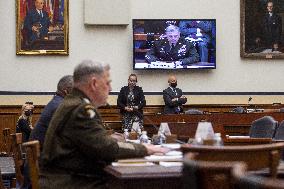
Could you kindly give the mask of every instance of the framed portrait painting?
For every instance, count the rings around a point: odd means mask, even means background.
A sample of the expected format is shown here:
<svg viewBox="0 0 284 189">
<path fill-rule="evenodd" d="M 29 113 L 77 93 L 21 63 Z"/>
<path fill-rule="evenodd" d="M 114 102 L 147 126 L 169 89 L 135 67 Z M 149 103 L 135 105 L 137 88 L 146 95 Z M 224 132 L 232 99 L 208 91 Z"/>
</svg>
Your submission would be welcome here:
<svg viewBox="0 0 284 189">
<path fill-rule="evenodd" d="M 69 43 L 68 39 L 69 31 L 69 22 L 68 18 L 69 12 L 69 0 L 16 0 L 16 55 L 68 55 L 69 51 Z"/>
<path fill-rule="evenodd" d="M 282 24 L 284 20 L 284 0 L 240 0 L 241 26 L 241 43 L 240 41 L 241 46 L 240 50 L 241 57 L 246 58 L 257 58 L 266 59 L 279 58 L 284 59 L 284 34 Z"/>
</svg>

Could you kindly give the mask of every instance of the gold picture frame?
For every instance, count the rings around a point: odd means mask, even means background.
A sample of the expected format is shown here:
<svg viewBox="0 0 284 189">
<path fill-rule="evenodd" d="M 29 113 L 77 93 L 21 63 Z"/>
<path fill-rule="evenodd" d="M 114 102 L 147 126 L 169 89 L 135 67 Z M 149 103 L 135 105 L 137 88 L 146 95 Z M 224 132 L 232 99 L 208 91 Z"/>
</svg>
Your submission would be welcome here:
<svg viewBox="0 0 284 189">
<path fill-rule="evenodd" d="M 16 54 L 19 55 L 69 55 L 69 0 L 16 0 Z"/>
<path fill-rule="evenodd" d="M 268 59 L 284 59 L 284 32 L 282 32 L 282 20 L 284 20 L 284 0 L 273 0 L 271 5 L 271 0 L 240 0 L 240 24 L 241 28 L 240 37 L 240 56 L 243 58 Z M 272 13 L 269 16 L 269 12 Z"/>
</svg>

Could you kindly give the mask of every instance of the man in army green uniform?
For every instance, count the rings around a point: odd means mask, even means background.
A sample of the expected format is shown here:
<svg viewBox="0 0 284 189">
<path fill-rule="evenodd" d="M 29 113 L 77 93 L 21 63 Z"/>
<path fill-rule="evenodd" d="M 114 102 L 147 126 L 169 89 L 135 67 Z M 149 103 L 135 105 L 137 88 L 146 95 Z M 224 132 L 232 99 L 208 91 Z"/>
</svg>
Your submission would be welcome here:
<svg viewBox="0 0 284 189">
<path fill-rule="evenodd" d="M 174 62 L 172 61 L 178 62 L 183 65 L 188 65 L 199 61 L 199 56 L 193 44 L 181 37 L 180 36 L 179 26 L 171 25 L 166 28 L 165 38 L 154 42 L 153 47 L 146 53 L 145 57 L 146 61 L 150 63 L 158 61 L 167 61 Z"/>
<path fill-rule="evenodd" d="M 115 139 L 107 135 L 106 131 L 103 126 L 101 118 L 96 108 L 105 104 L 110 90 L 111 90 L 109 70 L 109 66 L 103 66 L 99 63 L 88 60 L 84 61 L 75 68 L 73 76 L 74 80 L 74 88 L 71 94 L 66 96 L 64 100 L 55 113 L 51 121 L 47 132 L 40 163 L 40 189 L 53 189 L 57 188 L 62 189 L 83 189 L 106 188 L 107 177 L 103 170 L 106 165 L 118 158 L 123 158 L 140 157 L 157 152 L 164 153 L 167 151 L 166 149 L 145 144 L 144 145 L 119 142 Z"/>
</svg>

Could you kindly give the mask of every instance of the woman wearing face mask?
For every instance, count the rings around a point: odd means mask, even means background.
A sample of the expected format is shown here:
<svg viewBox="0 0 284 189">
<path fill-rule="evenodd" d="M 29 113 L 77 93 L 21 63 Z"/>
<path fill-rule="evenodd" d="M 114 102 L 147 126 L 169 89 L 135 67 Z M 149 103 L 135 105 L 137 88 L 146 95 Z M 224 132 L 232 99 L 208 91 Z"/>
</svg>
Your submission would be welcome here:
<svg viewBox="0 0 284 189">
<path fill-rule="evenodd" d="M 22 112 L 17 122 L 16 128 L 16 132 L 18 133 L 22 133 L 22 142 L 27 142 L 29 139 L 30 134 L 32 129 L 33 129 L 31 120 L 34 107 L 31 102 L 26 102 L 22 107 Z"/>
<path fill-rule="evenodd" d="M 187 98 L 184 96 L 183 95 L 182 90 L 176 87 L 177 85 L 177 80 L 175 76 L 174 75 L 170 75 L 168 80 L 169 86 L 168 88 L 163 91 L 163 98 L 165 103 L 164 112 L 166 114 L 178 114 L 183 112 L 182 105 L 186 103 L 187 102 Z"/>
<path fill-rule="evenodd" d="M 128 129 L 128 131 L 131 131 L 133 123 L 134 122 L 138 122 L 141 130 L 143 127 L 143 108 L 146 104 L 145 97 L 142 88 L 138 86 L 136 86 L 137 80 L 137 76 L 134 74 L 130 74 L 128 80 L 128 85 L 121 88 L 117 101 L 117 105 L 120 109 L 120 111 L 122 115 L 122 122 L 123 128 L 121 129 Z"/>
</svg>

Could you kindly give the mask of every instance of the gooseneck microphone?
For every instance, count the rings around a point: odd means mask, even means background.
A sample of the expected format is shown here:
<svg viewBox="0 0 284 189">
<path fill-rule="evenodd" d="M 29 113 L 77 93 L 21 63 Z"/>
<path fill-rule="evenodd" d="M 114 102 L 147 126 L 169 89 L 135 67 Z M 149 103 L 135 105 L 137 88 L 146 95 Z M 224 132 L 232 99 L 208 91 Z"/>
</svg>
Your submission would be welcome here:
<svg viewBox="0 0 284 189">
<path fill-rule="evenodd" d="M 252 99 L 251 95 L 248 99 L 248 104 Z"/>
</svg>

